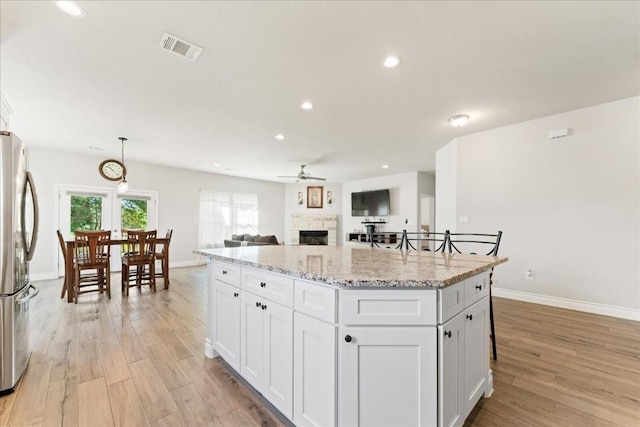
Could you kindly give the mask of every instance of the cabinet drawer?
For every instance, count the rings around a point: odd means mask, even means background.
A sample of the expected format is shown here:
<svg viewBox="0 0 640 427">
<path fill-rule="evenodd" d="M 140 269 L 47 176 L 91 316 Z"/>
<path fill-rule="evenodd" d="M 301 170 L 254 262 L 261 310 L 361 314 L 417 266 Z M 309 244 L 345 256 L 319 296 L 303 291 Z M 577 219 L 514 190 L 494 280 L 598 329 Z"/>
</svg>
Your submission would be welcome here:
<svg viewBox="0 0 640 427">
<path fill-rule="evenodd" d="M 294 298 L 295 310 L 320 320 L 331 323 L 336 323 L 336 289 L 334 289 L 307 282 L 296 280 Z"/>
<path fill-rule="evenodd" d="M 242 277 L 242 289 L 246 290 L 262 297 L 278 303 L 293 309 L 294 293 L 294 279 L 287 276 L 277 274 L 255 269 L 244 267 Z"/>
<path fill-rule="evenodd" d="M 437 325 L 437 290 L 345 290 L 341 289 L 339 294 L 340 306 L 340 325 Z"/>
<path fill-rule="evenodd" d="M 489 276 L 490 272 L 488 271 L 479 274 L 468 279 L 464 280 L 465 288 L 465 307 L 469 307 L 473 304 L 489 294 Z"/>
<path fill-rule="evenodd" d="M 441 324 L 446 322 L 465 309 L 465 283 L 464 281 L 438 290 L 439 299 L 438 300 L 438 323 Z"/>
<path fill-rule="evenodd" d="M 240 286 L 241 270 L 241 266 L 236 264 L 214 260 L 213 263 L 213 270 L 214 278 L 221 281 L 234 286 L 238 287 Z"/>
</svg>

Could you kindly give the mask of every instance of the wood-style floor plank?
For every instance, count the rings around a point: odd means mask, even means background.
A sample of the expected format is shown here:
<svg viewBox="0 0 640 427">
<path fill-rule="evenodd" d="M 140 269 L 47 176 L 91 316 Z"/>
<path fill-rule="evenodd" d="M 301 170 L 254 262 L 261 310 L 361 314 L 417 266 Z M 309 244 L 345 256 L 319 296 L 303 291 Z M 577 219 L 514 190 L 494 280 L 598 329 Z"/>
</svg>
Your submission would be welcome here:
<svg viewBox="0 0 640 427">
<path fill-rule="evenodd" d="M 110 402 L 104 378 L 99 378 L 82 383 L 78 387 L 79 426 L 93 426 L 98 427 L 114 425 L 114 421 L 112 416 Z"/>
<path fill-rule="evenodd" d="M 15 393 L 0 397 L 0 426 L 79 426 L 114 425 L 168 427 L 199 426 L 275 426 L 281 423 L 217 360 L 204 357 L 207 316 L 206 309 L 206 267 L 171 269 L 171 290 L 132 289 L 128 299 L 120 293 L 118 273 L 112 276 L 112 300 L 98 293 L 82 295 L 77 306 L 59 298 L 61 280 L 39 282 L 40 295 L 33 300 L 29 330 L 32 353 L 29 367 Z M 540 426 L 572 426 L 624 427 L 640 425 L 640 322 L 601 316 L 494 297 L 498 361 L 491 361 L 494 378 L 494 394 L 477 404 L 464 426 L 487 427 Z"/>
<path fill-rule="evenodd" d="M 112 414 L 115 426 L 120 426 L 124 427 L 131 426 L 142 426 L 147 424 L 144 409 L 139 395 L 132 379 L 129 378 L 120 382 L 114 383 L 107 386 L 108 393 L 112 411 Z"/>
</svg>

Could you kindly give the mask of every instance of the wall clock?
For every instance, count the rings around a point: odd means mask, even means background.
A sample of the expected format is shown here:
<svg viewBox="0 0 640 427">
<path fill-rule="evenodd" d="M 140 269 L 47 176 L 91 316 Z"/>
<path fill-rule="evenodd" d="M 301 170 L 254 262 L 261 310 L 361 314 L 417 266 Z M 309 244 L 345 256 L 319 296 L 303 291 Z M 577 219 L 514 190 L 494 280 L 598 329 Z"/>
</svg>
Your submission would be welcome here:
<svg viewBox="0 0 640 427">
<path fill-rule="evenodd" d="M 99 171 L 102 177 L 110 181 L 120 181 L 126 174 L 126 168 L 122 162 L 114 159 L 107 159 L 100 163 L 99 167 Z"/>
</svg>

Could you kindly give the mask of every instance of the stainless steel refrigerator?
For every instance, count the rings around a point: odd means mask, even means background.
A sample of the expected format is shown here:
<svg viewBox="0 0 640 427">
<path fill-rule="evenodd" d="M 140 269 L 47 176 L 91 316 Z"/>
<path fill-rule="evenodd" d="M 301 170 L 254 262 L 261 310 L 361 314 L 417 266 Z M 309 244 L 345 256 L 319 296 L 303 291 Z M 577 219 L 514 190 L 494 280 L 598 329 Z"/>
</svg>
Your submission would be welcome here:
<svg viewBox="0 0 640 427">
<path fill-rule="evenodd" d="M 10 132 L 2 131 L 0 153 L 0 395 L 12 392 L 27 366 L 30 354 L 28 344 L 29 301 L 38 294 L 38 289 L 29 281 L 29 262 L 33 257 L 38 231 L 38 211 L 37 198 L 31 174 L 27 169 L 27 162 L 24 145 L 17 137 Z"/>
</svg>

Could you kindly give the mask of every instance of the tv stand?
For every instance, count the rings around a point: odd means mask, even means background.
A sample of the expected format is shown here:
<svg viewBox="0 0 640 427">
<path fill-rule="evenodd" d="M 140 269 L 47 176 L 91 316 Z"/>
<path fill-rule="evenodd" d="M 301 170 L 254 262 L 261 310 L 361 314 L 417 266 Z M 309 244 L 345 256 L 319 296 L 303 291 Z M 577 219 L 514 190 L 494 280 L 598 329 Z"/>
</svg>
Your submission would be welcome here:
<svg viewBox="0 0 640 427">
<path fill-rule="evenodd" d="M 348 242 L 372 243 L 371 242 L 382 244 L 395 244 L 399 241 L 398 237 L 398 233 L 394 232 L 375 232 L 370 234 L 366 233 L 356 232 L 349 232 L 346 237 Z"/>
</svg>

